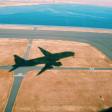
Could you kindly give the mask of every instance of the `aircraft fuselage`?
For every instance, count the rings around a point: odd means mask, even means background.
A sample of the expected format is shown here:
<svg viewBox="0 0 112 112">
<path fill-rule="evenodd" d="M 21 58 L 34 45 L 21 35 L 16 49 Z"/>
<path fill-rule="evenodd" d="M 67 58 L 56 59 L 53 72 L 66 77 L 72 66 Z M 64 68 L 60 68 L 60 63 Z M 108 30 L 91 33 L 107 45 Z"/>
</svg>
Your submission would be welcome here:
<svg viewBox="0 0 112 112">
<path fill-rule="evenodd" d="M 64 58 L 71 57 L 69 56 L 74 56 L 74 53 L 72 52 L 64 52 L 60 53 L 50 54 L 49 56 L 45 56 L 33 59 L 29 60 L 25 60 L 24 64 L 23 62 L 21 66 L 34 66 L 40 64 L 44 64 L 49 63 L 53 64 L 52 63 Z"/>
</svg>

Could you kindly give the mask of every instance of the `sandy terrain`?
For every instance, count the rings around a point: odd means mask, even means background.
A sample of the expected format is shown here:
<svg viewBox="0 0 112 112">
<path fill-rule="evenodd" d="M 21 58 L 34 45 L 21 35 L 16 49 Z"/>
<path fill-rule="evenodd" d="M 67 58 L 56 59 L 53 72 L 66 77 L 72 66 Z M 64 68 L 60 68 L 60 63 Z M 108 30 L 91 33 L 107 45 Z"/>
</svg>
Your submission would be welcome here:
<svg viewBox="0 0 112 112">
<path fill-rule="evenodd" d="M 0 66 L 9 65 L 11 65 L 15 63 L 14 60 L 14 59 L 13 55 L 16 54 L 23 56 L 25 52 L 27 47 L 27 42 L 29 42 L 25 39 L 11 39 L 11 42 L 10 39 L 0 39 Z M 13 77 L 11 72 L 10 74 L 9 72 L 4 70 L 0 70 L 0 112 L 4 112 L 3 111 L 5 108 L 6 103 L 8 99 L 8 95 L 9 96 L 13 81 Z"/>
<path fill-rule="evenodd" d="M 54 70 L 56 71 L 50 71 L 46 72 L 38 77 L 35 76 L 37 72 L 35 71 L 29 72 L 27 76 L 24 79 L 15 104 L 14 111 L 15 112 L 32 112 L 30 111 L 39 112 L 96 112 L 102 108 L 105 107 L 111 106 L 112 102 L 112 91 L 111 87 L 112 75 L 111 71 L 98 71 L 94 72 L 90 71 L 66 71 L 62 70 L 60 71 Z M 102 96 L 104 100 L 100 99 L 100 96 Z"/>
<path fill-rule="evenodd" d="M 102 33 L 112 33 L 112 30 L 110 29 L 104 29 L 92 28 L 88 28 L 74 27 L 61 27 L 51 26 L 53 27 L 47 26 L 38 26 L 32 25 L 30 26 L 26 25 L 28 26 L 22 25 L 23 26 L 19 25 L 0 25 L 0 29 L 10 29 L 25 30 L 43 30 L 47 31 L 45 30 L 56 31 L 68 31 L 83 32 L 87 32 Z"/>
<path fill-rule="evenodd" d="M 44 72 L 44 73 L 37 77 L 34 75 L 36 75 L 38 71 L 32 70 L 27 73 L 27 76 L 24 77 L 22 84 L 13 109 L 14 111 L 12 112 L 97 112 L 97 110 L 102 109 L 100 108 L 111 106 L 112 102 L 112 91 L 111 87 L 112 81 L 112 71 L 86 71 L 64 70 L 52 70 Z M 74 51 L 76 55 L 75 56 L 74 58 L 72 57 L 65 59 L 61 60 L 61 62 L 65 65 L 63 66 L 76 67 L 112 67 L 111 64 L 111 60 L 107 59 L 107 57 L 95 48 L 89 45 L 90 44 L 68 41 L 54 40 L 33 40 L 32 45 L 30 52 L 29 58 L 33 58 L 38 57 L 44 55 L 39 51 L 38 46 L 42 47 L 54 53 L 57 52 L 68 51 Z M 11 41 L 8 39 L 0 39 L 0 52 L 1 52 L 0 56 L 1 60 L 0 61 L 0 65 L 10 65 L 14 63 L 13 55 L 16 54 L 23 56 L 26 50 L 28 42 L 28 40 L 24 39 L 12 39 Z M 5 71 L 0 71 L 0 100 L 0 112 L 4 110 L 6 104 L 7 98 L 10 92 L 11 87 L 13 80 L 12 74 Z M 100 99 L 100 96 L 102 96 L 102 99 Z"/>
<path fill-rule="evenodd" d="M 18 94 L 17 99 L 15 103 L 14 110 L 14 112 L 69 112 L 96 112 L 103 107 L 107 106 L 105 107 L 111 106 L 112 102 L 112 91 L 111 86 L 112 76 L 112 72 L 108 70 L 109 71 L 85 71 L 63 70 L 52 70 L 44 72 L 44 73 L 37 77 L 34 75 L 36 75 L 38 71 L 33 70 L 29 72 L 28 72 L 27 76 L 25 76 Z M 44 48 L 52 52 L 59 52 L 68 50 L 73 51 L 76 53 L 75 58 L 69 57 L 71 58 L 63 59 L 61 62 L 65 65 L 63 66 L 91 67 L 89 66 L 96 67 L 110 67 L 111 60 L 110 62 L 110 60 L 106 58 L 106 56 L 99 51 L 88 44 L 76 42 L 56 40 L 55 41 L 51 40 L 33 40 L 32 47 L 30 51 L 30 52 L 29 58 L 32 58 L 42 56 L 42 54 L 37 47 L 39 46 Z M 1 65 L 2 64 L 13 63 L 15 61 L 11 57 L 9 51 L 12 54 L 18 53 L 19 55 L 23 56 L 24 52 L 26 48 L 27 40 L 15 40 L 15 39 L 9 42 L 9 40 L 7 39 L 1 39 L 0 41 L 2 41 L 2 45 L 1 49 L 5 48 L 6 50 L 5 46 L 7 46 L 8 51 L 1 51 L 1 53 L 5 52 L 9 58 L 5 57 L 6 56 L 0 55 L 2 59 Z M 7 72 L 3 71 L 5 72 L 0 73 L 0 81 L 1 83 L 0 90 L 4 90 L 0 94 L 1 99 L 3 99 L 1 103 L 0 107 L 1 111 L 4 107 L 6 100 L 7 97 L 9 93 L 9 89 L 11 88 L 12 81 L 13 79 L 11 75 L 7 77 L 7 73 Z M 19 48 L 16 50 L 8 49 L 12 44 L 15 48 Z M 6 86 L 3 86 L 5 82 Z M 102 99 L 100 99 L 100 96 L 102 96 Z M 6 74 L 6 75 L 2 75 L 2 74 Z M 8 59 L 7 61 L 5 60 Z M 4 95 L 5 92 L 5 97 Z M 3 62 L 4 59 L 4 63 Z"/>
<path fill-rule="evenodd" d="M 6 65 L 10 65 L 14 64 L 14 59 L 13 55 L 16 54 L 22 56 L 24 56 L 24 54 L 26 50 L 28 41 L 25 39 L 17 39 L 19 40 L 15 39 L 11 39 L 11 42 L 10 39 L 0 39 L 0 66 Z"/>
<path fill-rule="evenodd" d="M 3 112 L 4 109 L 7 101 L 7 99 L 9 95 L 11 87 L 13 82 L 13 78 L 12 73 L 10 73 L 6 71 L 0 70 L 0 112 Z"/>
<path fill-rule="evenodd" d="M 35 39 L 32 44 L 32 47 L 31 52 L 29 57 L 32 58 L 34 58 L 42 55 L 43 54 L 39 51 L 38 46 L 39 46 L 48 50 L 49 51 L 54 52 L 52 53 L 67 51 L 71 51 L 75 52 L 75 57 L 64 59 L 62 59 L 62 62 L 64 66 L 75 67 L 112 67 L 111 65 L 111 61 L 103 54 L 95 48 L 88 44 L 84 43 L 68 41 L 63 41 L 59 40 L 55 41 L 49 40 L 37 40 Z"/>
</svg>

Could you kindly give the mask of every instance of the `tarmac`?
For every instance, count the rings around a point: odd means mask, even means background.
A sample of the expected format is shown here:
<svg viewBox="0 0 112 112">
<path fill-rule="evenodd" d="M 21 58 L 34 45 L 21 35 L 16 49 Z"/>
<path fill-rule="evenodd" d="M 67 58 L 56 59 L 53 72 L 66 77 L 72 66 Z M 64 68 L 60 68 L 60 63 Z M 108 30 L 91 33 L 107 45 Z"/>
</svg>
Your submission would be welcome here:
<svg viewBox="0 0 112 112">
<path fill-rule="evenodd" d="M 55 68 L 55 71 L 59 70 L 63 71 L 64 74 L 63 75 L 61 71 L 60 74 L 62 75 L 60 81 L 61 79 L 62 81 L 63 76 L 65 73 L 72 74 L 71 76 L 74 74 L 68 72 L 71 71 L 74 73 L 73 70 L 77 72 L 76 73 L 81 75 L 83 73 L 88 74 L 89 71 L 97 77 L 96 75 L 100 73 L 102 78 L 102 76 L 105 77 L 105 75 L 103 74 L 107 73 L 107 76 L 112 77 L 110 76 L 112 68 L 111 64 L 112 54 L 112 38 L 112 34 L 104 33 L 96 33 L 84 32 L 64 31 L 54 31 L 34 30 L 15 30 L 4 29 L 0 30 L 0 36 L 1 40 L 6 38 L 14 40 L 19 40 L 23 39 L 26 46 L 22 52 L 18 52 L 18 54 L 22 55 L 24 58 L 28 58 L 29 56 L 32 58 L 30 50 L 31 50 L 35 51 L 31 48 L 35 47 L 31 44 L 36 45 L 36 42 L 34 41 L 40 41 L 40 45 L 44 45 L 42 44 L 46 42 L 45 41 L 42 40 L 47 40 L 46 43 L 46 46 L 49 42 L 47 41 L 53 40 L 57 40 L 59 42 L 58 40 L 65 40 L 67 43 L 67 40 L 72 43 L 73 41 L 76 42 L 81 42 L 82 44 L 85 43 L 89 44 L 93 46 L 99 50 L 99 55 L 101 54 L 105 55 L 101 58 L 103 59 L 107 58 L 107 60 L 104 60 L 105 65 L 103 65 L 99 66 L 102 61 L 101 62 L 100 61 L 98 66 L 82 66 L 83 67 L 72 66 L 71 65 L 70 68 L 68 63 L 65 67 L 57 68 Z M 21 83 L 22 81 L 24 82 L 25 75 L 27 80 L 27 70 L 33 69 L 31 68 L 25 68 L 23 69 L 21 68 L 16 71 L 13 73 L 14 79 L 13 84 L 11 89 L 10 94 L 8 98 L 7 104 L 5 107 L 5 112 L 14 111 L 21 111 L 15 106 L 18 106 L 19 107 L 17 103 L 18 99 L 15 98 L 18 97 L 18 94 L 21 95 L 20 92 Z M 71 95 L 71 97 L 66 100 L 65 99 L 65 104 L 63 101 L 62 104 L 66 105 L 59 108 L 57 104 L 54 103 L 59 102 L 59 106 L 61 103 L 58 99 L 53 99 L 57 101 L 54 101 L 50 100 L 50 103 L 46 98 L 46 102 L 47 102 L 50 104 L 45 106 L 44 102 L 40 105 L 39 112 L 44 111 L 51 112 L 49 111 L 57 112 L 61 110 L 63 111 L 61 112 L 65 112 L 64 109 L 67 112 L 71 112 L 71 110 L 78 110 L 76 111 L 78 112 L 82 112 L 82 106 L 76 107 L 72 107 L 74 106 L 68 107 L 67 104 L 68 100 L 70 100 L 73 95 Z M 4 69 L 5 70 L 9 69 L 14 62 L 10 61 L 12 62 L 8 62 L 8 65 L 3 65 L 0 61 L 1 65 L 0 69 Z M 87 108 L 89 109 L 84 109 L 85 107 L 83 108 L 85 112 L 89 112 L 92 108 L 92 112 L 95 112 L 96 107 L 92 106 L 91 108 L 91 106 Z M 41 65 L 40 67 L 33 67 L 34 70 L 38 70 L 41 69 Z M 54 104 L 52 107 L 50 107 L 52 101 L 53 103 Z M 71 63 L 70 65 L 73 63 L 70 60 L 67 61 Z M 79 91 L 74 88 L 73 89 L 78 92 Z M 54 111 L 53 107 L 54 105 L 55 105 L 55 109 Z M 69 89 L 71 87 L 65 86 L 66 87 Z M 108 94 L 109 98 L 111 97 L 110 93 L 109 95 Z M 80 71 L 82 71 L 82 73 L 77 73 Z M 38 97 L 42 98 L 43 94 L 41 97 L 41 95 Z M 36 57 L 35 53 L 32 52 L 32 55 L 33 53 Z M 64 80 L 61 82 L 65 83 Z M 64 98 L 60 98 L 63 100 L 64 101 Z M 55 72 L 51 74 L 56 74 Z M 106 85 L 107 87 L 110 83 Z M 110 105 L 110 103 L 108 104 L 107 102 L 107 105 Z M 25 106 L 26 110 L 27 112 L 27 108 Z M 47 94 L 47 97 L 50 98 Z M 107 83 L 106 81 L 105 79 L 105 83 Z M 46 106 L 46 110 L 44 109 Z M 72 79 L 69 80 L 73 81 Z M 95 52 L 91 53 L 94 54 L 94 53 Z M 87 74 L 86 78 L 88 76 Z M 44 75 L 43 78 L 45 78 Z M 99 83 L 100 85 L 102 84 L 100 83 Z M 103 93 L 104 97 L 106 94 L 104 95 Z M 70 110 L 66 110 L 68 109 L 70 109 Z M 52 76 L 49 77 L 48 79 Z M 51 93 L 53 92 L 52 90 Z M 24 107 L 23 110 L 24 112 Z"/>
</svg>

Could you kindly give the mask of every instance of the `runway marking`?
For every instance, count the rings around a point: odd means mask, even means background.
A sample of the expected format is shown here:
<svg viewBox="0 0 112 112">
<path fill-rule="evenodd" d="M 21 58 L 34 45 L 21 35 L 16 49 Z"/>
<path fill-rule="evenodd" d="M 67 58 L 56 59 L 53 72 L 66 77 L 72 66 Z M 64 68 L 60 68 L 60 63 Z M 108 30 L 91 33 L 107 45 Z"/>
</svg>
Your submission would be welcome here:
<svg viewBox="0 0 112 112">
<path fill-rule="evenodd" d="M 23 73 L 19 73 L 16 75 L 13 76 L 15 77 L 24 77 L 24 74 Z"/>
</svg>

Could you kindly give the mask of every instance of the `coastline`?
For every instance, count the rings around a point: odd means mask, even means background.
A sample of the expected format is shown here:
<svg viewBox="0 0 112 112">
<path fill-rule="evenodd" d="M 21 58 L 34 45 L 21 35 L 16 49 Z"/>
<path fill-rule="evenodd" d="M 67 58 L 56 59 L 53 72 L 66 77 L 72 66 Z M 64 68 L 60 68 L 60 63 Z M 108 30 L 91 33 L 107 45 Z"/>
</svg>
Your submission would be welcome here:
<svg viewBox="0 0 112 112">
<path fill-rule="evenodd" d="M 98 33 L 108 33 L 112 34 L 112 29 L 97 28 L 83 27 L 76 27 L 62 26 L 54 26 L 40 25 L 25 25 L 11 24 L 0 24 L 0 30 L 5 29 L 10 30 L 10 29 L 14 30 L 12 29 L 19 30 L 40 30 L 45 31 L 43 30 L 48 31 L 68 31 L 79 32 L 83 32 Z"/>
</svg>

